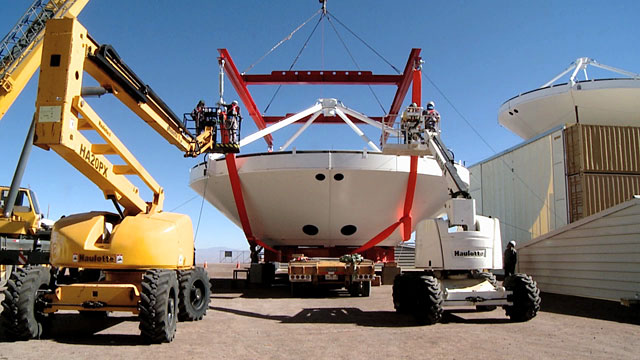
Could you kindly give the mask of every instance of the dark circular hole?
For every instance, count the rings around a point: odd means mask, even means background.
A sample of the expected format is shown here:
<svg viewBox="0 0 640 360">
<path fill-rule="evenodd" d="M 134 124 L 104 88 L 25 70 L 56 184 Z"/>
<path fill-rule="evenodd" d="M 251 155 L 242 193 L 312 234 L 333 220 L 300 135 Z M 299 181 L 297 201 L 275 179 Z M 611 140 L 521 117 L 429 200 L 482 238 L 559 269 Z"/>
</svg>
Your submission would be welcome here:
<svg viewBox="0 0 640 360">
<path fill-rule="evenodd" d="M 515 112 L 513 113 L 517 113 L 520 112 L 516 109 L 512 110 Z"/>
<path fill-rule="evenodd" d="M 308 235 L 312 236 L 317 235 L 319 231 L 317 227 L 313 225 L 304 225 L 302 229 L 305 234 Z"/>
<path fill-rule="evenodd" d="M 509 113 L 512 117 L 514 115 L 513 112 L 509 112 Z"/>
<path fill-rule="evenodd" d="M 352 235 L 357 231 L 357 227 L 354 225 L 346 225 L 341 228 L 341 233 L 346 236 L 348 236 Z"/>
<path fill-rule="evenodd" d="M 344 175 L 342 173 L 338 173 L 334 175 L 334 179 L 337 181 L 340 181 L 344 179 Z"/>
<path fill-rule="evenodd" d="M 324 174 L 319 173 L 315 175 L 316 180 L 321 181 L 325 180 L 325 178 L 326 178 Z"/>
</svg>

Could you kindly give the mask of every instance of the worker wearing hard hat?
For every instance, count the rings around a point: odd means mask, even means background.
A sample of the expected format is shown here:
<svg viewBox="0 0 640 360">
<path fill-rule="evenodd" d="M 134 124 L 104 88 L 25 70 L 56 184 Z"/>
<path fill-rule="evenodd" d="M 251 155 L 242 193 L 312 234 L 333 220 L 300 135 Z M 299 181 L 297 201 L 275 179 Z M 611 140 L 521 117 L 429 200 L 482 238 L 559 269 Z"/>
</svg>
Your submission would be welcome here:
<svg viewBox="0 0 640 360">
<path fill-rule="evenodd" d="M 235 100 L 229 105 L 227 105 L 227 109 L 226 113 L 227 117 L 225 123 L 226 130 L 229 132 L 229 142 L 233 144 L 237 144 L 238 140 L 238 124 L 241 119 L 240 111 L 239 102 Z"/>
<path fill-rule="evenodd" d="M 426 125 L 430 130 L 435 131 L 439 131 L 440 116 L 439 112 L 435 108 L 435 103 L 431 100 L 427 105 L 423 113 L 426 117 Z"/>
<path fill-rule="evenodd" d="M 505 278 L 514 274 L 515 274 L 515 269 L 517 261 L 517 252 L 515 248 L 516 242 L 511 240 L 507 245 L 503 255 L 503 266 L 505 273 Z"/>
</svg>

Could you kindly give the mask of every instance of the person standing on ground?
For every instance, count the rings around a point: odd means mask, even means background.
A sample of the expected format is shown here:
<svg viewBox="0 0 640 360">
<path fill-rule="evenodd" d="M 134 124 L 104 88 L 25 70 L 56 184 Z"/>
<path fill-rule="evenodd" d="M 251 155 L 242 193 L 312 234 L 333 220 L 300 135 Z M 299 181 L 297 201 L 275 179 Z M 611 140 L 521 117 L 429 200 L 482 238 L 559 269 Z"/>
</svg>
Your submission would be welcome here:
<svg viewBox="0 0 640 360">
<path fill-rule="evenodd" d="M 515 248 L 515 241 L 510 241 L 507 245 L 507 247 L 504 252 L 503 257 L 503 265 L 505 273 L 505 278 L 514 274 L 515 274 L 515 269 L 517 261 L 517 252 Z"/>
</svg>

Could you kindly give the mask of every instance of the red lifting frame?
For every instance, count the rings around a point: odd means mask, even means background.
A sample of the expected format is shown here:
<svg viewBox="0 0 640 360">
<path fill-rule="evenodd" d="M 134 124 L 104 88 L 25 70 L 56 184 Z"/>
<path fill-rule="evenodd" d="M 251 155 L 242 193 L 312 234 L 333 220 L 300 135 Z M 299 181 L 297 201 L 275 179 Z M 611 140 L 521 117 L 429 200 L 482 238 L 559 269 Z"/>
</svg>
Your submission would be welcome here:
<svg viewBox="0 0 640 360">
<path fill-rule="evenodd" d="M 218 49 L 220 55 L 219 60 L 225 60 L 224 69 L 238 95 L 248 110 L 250 115 L 260 130 L 266 127 L 265 119 L 258 109 L 247 87 L 249 85 L 310 85 L 317 84 L 350 85 L 397 85 L 397 90 L 388 114 L 384 118 L 385 124 L 392 125 L 398 114 L 413 79 L 411 74 L 421 61 L 420 55 L 421 49 L 414 48 L 411 52 L 403 73 L 399 75 L 375 75 L 368 71 L 335 71 L 331 70 L 321 71 L 305 71 L 301 70 L 287 71 L 273 71 L 269 74 L 241 74 L 236 67 L 227 49 Z M 325 118 L 324 123 L 343 122 L 337 118 Z M 272 146 L 272 138 L 270 134 L 265 139 L 270 146 Z M 275 117 L 270 117 L 270 123 Z M 284 116 L 275 118 L 283 119 Z"/>
<path fill-rule="evenodd" d="M 234 63 L 227 49 L 218 49 L 220 54 L 219 61 L 224 61 L 224 69 L 240 98 L 257 126 L 261 130 L 266 128 L 266 121 L 258 109 L 246 85 L 299 85 L 322 84 L 371 85 L 397 85 L 398 88 L 388 114 L 383 118 L 386 125 L 392 126 L 398 114 L 409 87 L 413 81 L 412 101 L 421 106 L 421 84 L 420 49 L 413 48 L 402 75 L 374 75 L 368 71 L 274 71 L 268 75 L 241 75 Z M 392 234 L 399 225 L 403 223 L 403 242 L 410 239 L 412 222 L 411 213 L 417 177 L 417 156 L 411 156 L 410 170 L 405 198 L 402 218 L 384 230 L 354 252 L 363 252 L 375 246 Z M 255 243 L 272 252 L 276 251 L 255 237 L 252 232 L 247 213 L 235 160 L 235 154 L 226 154 L 226 161 L 233 193 L 237 209 L 245 235 L 250 244 Z M 322 119 L 326 123 L 342 121 L 334 117 Z M 266 135 L 264 140 L 272 147 L 272 135 Z M 277 117 L 270 117 L 270 121 L 277 121 Z"/>
</svg>

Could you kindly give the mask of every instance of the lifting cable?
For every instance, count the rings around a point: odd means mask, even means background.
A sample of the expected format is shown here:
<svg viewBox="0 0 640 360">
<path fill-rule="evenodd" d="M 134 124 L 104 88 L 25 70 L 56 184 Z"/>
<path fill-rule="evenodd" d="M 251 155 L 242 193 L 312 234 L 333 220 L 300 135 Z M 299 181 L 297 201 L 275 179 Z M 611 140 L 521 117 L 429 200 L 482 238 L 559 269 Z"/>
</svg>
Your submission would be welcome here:
<svg viewBox="0 0 640 360">
<path fill-rule="evenodd" d="M 390 66 L 397 74 L 401 74 L 400 70 L 399 70 L 372 47 L 365 41 L 356 34 L 344 24 L 332 13 L 328 11 L 327 11 L 334 19 L 348 31 L 355 37 L 359 40 L 366 46 L 374 53 Z"/>
<path fill-rule="evenodd" d="M 354 57 L 346 45 L 346 44 L 341 36 L 338 32 L 330 17 L 326 16 L 328 21 L 331 26 L 350 57 L 352 61 L 358 70 L 360 70 L 360 66 L 359 66 Z M 370 84 L 367 84 L 367 85 L 378 104 L 382 110 L 383 113 L 386 113 L 386 111 L 381 103 L 381 102 Z"/>
<path fill-rule="evenodd" d="M 320 9 L 300 25 L 287 36 L 284 38 L 274 46 L 261 57 L 254 63 L 247 68 L 242 74 L 243 75 L 249 71 L 256 65 L 260 62 L 267 56 L 270 54 L 277 48 L 285 42 L 291 39 L 294 34 L 303 27 L 312 19 L 320 13 L 322 12 L 322 9 Z"/>
<path fill-rule="evenodd" d="M 288 70 L 291 71 L 299 59 L 302 53 L 308 45 L 309 41 L 315 32 L 318 26 L 323 19 L 325 15 L 323 14 L 318 21 L 310 34 L 307 38 L 302 47 L 299 51 Z M 282 85 L 279 85 L 268 104 L 263 112 L 266 113 L 277 95 L 281 89 Z"/>
<path fill-rule="evenodd" d="M 207 165 L 208 157 L 209 156 L 205 155 L 205 163 L 204 161 L 205 166 L 204 175 L 206 176 L 203 194 L 202 195 L 202 199 L 200 207 L 196 229 L 194 236 L 194 243 L 197 238 L 198 233 L 201 219 L 202 215 L 205 198 L 208 184 L 209 176 L 207 173 Z"/>
<path fill-rule="evenodd" d="M 497 154 L 497 152 L 490 144 L 475 128 L 467 119 L 457 108 L 444 93 L 432 80 L 429 76 L 422 72 L 423 75 L 436 90 L 439 93 L 458 115 L 486 146 L 495 154 Z M 514 168 L 509 165 L 504 159 L 501 159 L 503 164 L 507 167 L 518 180 L 525 186 L 527 190 L 545 206 L 553 215 L 556 221 L 560 220 L 557 215 L 554 209 L 552 209 L 549 205 L 545 205 L 545 201 L 516 173 Z M 507 224 L 512 227 L 519 230 L 524 230 L 517 227 L 515 225 Z M 527 229 L 526 231 L 530 233 Z"/>
</svg>

